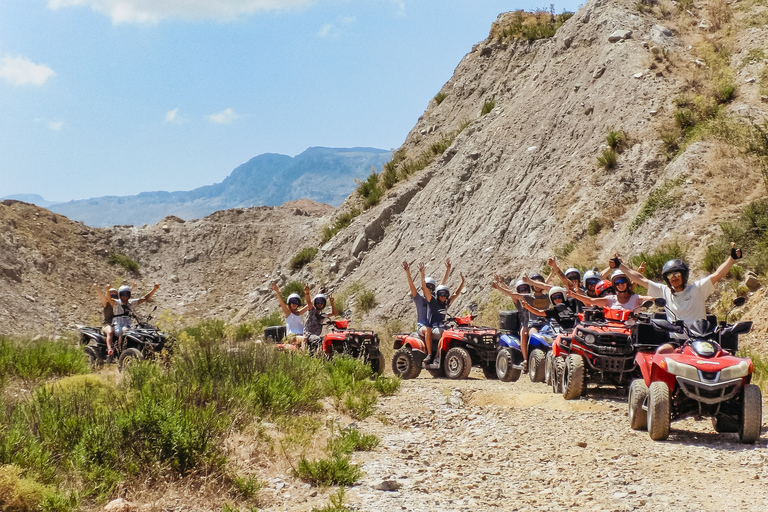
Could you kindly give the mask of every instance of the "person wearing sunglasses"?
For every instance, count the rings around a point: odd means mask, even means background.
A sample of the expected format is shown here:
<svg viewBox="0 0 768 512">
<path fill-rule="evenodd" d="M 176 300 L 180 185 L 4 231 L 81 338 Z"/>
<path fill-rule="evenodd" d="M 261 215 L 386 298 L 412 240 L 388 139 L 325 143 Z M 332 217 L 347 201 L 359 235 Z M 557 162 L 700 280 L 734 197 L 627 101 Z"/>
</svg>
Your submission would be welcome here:
<svg viewBox="0 0 768 512">
<path fill-rule="evenodd" d="M 647 288 L 649 295 L 654 298 L 662 298 L 666 299 L 667 316 L 669 321 L 683 320 L 687 326 L 698 320 L 706 318 L 706 300 L 715 290 L 715 285 L 726 276 L 735 262 L 742 257 L 741 249 L 736 248 L 736 244 L 732 243 L 730 255 L 717 269 L 714 273 L 690 283 L 689 279 L 690 271 L 688 265 L 679 259 L 673 259 L 666 262 L 662 269 L 662 276 L 664 284 L 653 281 L 626 266 L 617 253 L 611 262 L 611 265 L 622 270 L 635 282 Z M 658 352 L 672 350 L 672 346 L 667 344 L 659 347 Z M 685 339 L 685 334 L 673 333 L 670 335 L 678 339 Z"/>
<path fill-rule="evenodd" d="M 559 286 L 554 286 L 549 289 L 548 295 L 552 307 L 548 309 L 544 310 L 533 307 L 525 300 L 521 304 L 531 314 L 541 317 L 546 317 L 547 320 L 555 320 L 563 329 L 572 329 L 575 324 L 575 315 L 578 309 L 582 304 L 573 298 L 566 297 L 567 289 Z M 560 311 L 555 307 L 560 304 L 565 304 L 568 308 L 564 311 Z"/>
<path fill-rule="evenodd" d="M 525 276 L 516 282 L 514 292 L 506 286 L 503 279 L 499 275 L 494 276 L 492 287 L 511 297 L 515 302 L 515 306 L 520 316 L 520 344 L 523 357 L 522 369 L 525 374 L 528 370 L 528 340 L 531 333 L 535 333 L 547 322 L 536 315 L 531 313 L 525 305 L 529 305 L 538 310 L 544 311 L 550 308 L 548 291 L 553 287 L 544 283 L 544 277 L 534 272 L 530 277 Z"/>
<path fill-rule="evenodd" d="M 321 287 L 319 293 L 313 298 L 310 297 L 310 290 L 309 286 L 305 286 L 304 290 L 306 302 L 311 305 L 307 312 L 307 319 L 304 326 L 303 334 L 310 352 L 314 353 L 321 349 L 323 340 L 322 335 L 323 323 L 326 318 L 339 315 L 339 313 L 336 309 L 334 297 L 326 295 L 326 289 Z M 331 308 L 331 312 L 327 314 L 322 312 L 329 301 Z"/>
<path fill-rule="evenodd" d="M 448 285 L 442 284 L 437 286 L 433 295 L 428 289 L 426 293 L 429 295 L 429 306 L 430 338 L 439 341 L 445 329 L 445 317 L 448 308 L 460 294 L 465 284 L 465 276 L 460 272 L 461 282 L 455 292 L 451 295 Z M 433 363 L 433 354 L 428 354 L 424 361 L 424 366 Z"/>
<path fill-rule="evenodd" d="M 552 271 L 548 277 L 546 283 L 549 284 L 549 281 L 552 276 L 557 275 L 566 289 L 579 292 L 581 288 L 581 272 L 577 269 L 573 267 L 569 268 L 564 272 L 560 270 L 555 257 L 550 257 L 547 262 Z"/>
<path fill-rule="evenodd" d="M 418 291 L 413 281 L 410 271 L 410 266 L 407 261 L 403 261 L 402 267 L 405 271 L 408 284 L 410 289 L 411 297 L 414 302 L 417 313 L 417 333 L 420 338 L 424 339 L 428 354 L 427 358 L 431 358 L 431 353 L 432 349 L 431 342 L 432 336 L 429 317 L 429 302 L 424 295 L 429 291 L 430 295 L 435 292 L 436 283 L 433 277 L 424 277 L 421 295 Z M 446 271 L 440 285 L 445 284 L 450 274 L 451 268 L 450 258 L 445 261 Z M 426 266 L 421 262 L 418 266 L 420 272 L 422 268 Z"/>
<path fill-rule="evenodd" d="M 576 298 L 585 304 L 593 306 L 634 311 L 640 308 L 645 301 L 653 299 L 649 296 L 642 296 L 634 293 L 634 288 L 627 274 L 621 270 L 617 269 L 612 273 L 609 283 L 614 293 L 599 297 L 591 297 L 572 292 L 570 295 Z"/>
<path fill-rule="evenodd" d="M 301 303 L 300 296 L 295 293 L 290 294 L 284 303 L 277 283 L 273 281 L 272 288 L 275 293 L 284 315 L 286 319 L 286 337 L 293 337 L 296 344 L 303 345 L 304 339 L 304 323 L 301 316 L 309 310 L 309 304 L 301 308 Z"/>
<path fill-rule="evenodd" d="M 152 290 L 143 297 L 135 299 L 130 298 L 133 286 L 123 285 L 118 288 L 118 300 L 113 299 L 110 295 L 108 298 L 114 309 L 113 326 L 114 334 L 119 340 L 125 330 L 130 329 L 132 325 L 133 307 L 149 301 L 160 286 L 158 283 L 154 283 Z"/>
<path fill-rule="evenodd" d="M 106 287 L 106 293 L 103 293 L 95 282 L 93 286 L 101 303 L 103 310 L 103 314 L 102 333 L 105 335 L 107 347 L 107 352 L 108 356 L 113 355 L 112 341 L 113 339 L 113 330 L 112 323 L 114 316 L 114 310 L 113 303 L 119 299 L 118 290 L 108 285 Z"/>
</svg>

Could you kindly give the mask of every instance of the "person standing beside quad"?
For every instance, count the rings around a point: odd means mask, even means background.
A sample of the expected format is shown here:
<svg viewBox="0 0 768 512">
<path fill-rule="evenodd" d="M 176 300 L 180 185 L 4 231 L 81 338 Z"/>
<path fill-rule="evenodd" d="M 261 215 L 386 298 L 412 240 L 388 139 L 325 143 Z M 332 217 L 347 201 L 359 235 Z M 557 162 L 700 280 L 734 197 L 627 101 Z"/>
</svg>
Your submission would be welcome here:
<svg viewBox="0 0 768 512">
<path fill-rule="evenodd" d="M 617 253 L 610 263 L 611 267 L 620 269 L 634 281 L 647 288 L 648 293 L 652 298 L 665 298 L 668 311 L 667 315 L 669 321 L 682 320 L 689 326 L 697 320 L 706 319 L 706 300 L 715 290 L 714 285 L 726 276 L 735 262 L 742 257 L 742 250 L 736 248 L 736 244 L 732 243 L 731 254 L 718 268 L 714 273 L 692 283 L 688 282 L 690 270 L 687 264 L 679 259 L 673 259 L 666 262 L 662 269 L 662 275 L 665 285 L 648 279 L 625 265 Z M 674 349 L 673 344 L 665 344 L 658 347 L 657 352 L 668 352 Z M 681 335 L 673 333 L 672 336 L 682 340 Z M 670 311 L 675 317 L 670 318 Z"/>
<path fill-rule="evenodd" d="M 113 339 L 113 328 L 112 323 L 114 316 L 114 308 L 113 303 L 119 299 L 118 290 L 107 285 L 106 290 L 106 294 L 103 294 L 95 282 L 93 286 L 102 305 L 104 317 L 102 327 L 102 331 L 106 337 L 107 351 L 108 357 L 113 355 L 112 341 Z"/>
<path fill-rule="evenodd" d="M 418 293 L 410 273 L 410 267 L 407 261 L 403 261 L 402 266 L 405 271 L 411 294 L 412 299 L 416 307 L 417 313 L 417 332 L 418 336 L 424 339 L 427 350 L 427 358 L 431 360 L 432 354 L 432 331 L 430 319 L 429 302 L 424 295 Z M 423 277 L 422 291 L 425 295 L 428 290 L 431 294 L 436 288 L 435 280 L 431 277 Z M 445 259 L 446 271 L 440 285 L 444 285 L 448 278 L 450 273 L 451 267 L 450 259 Z M 420 271 L 426 266 L 421 262 L 418 267 Z"/>
<path fill-rule="evenodd" d="M 286 336 L 293 336 L 296 344 L 302 346 L 304 342 L 304 324 L 302 321 L 301 316 L 310 309 L 309 303 L 303 307 L 300 307 L 300 296 L 295 293 L 290 294 L 287 299 L 287 304 L 283 300 L 277 283 L 273 281 L 272 288 L 280 304 L 281 308 L 286 319 Z"/>
<path fill-rule="evenodd" d="M 339 316 L 339 312 L 336 310 L 334 297 L 327 298 L 324 287 L 320 289 L 320 293 L 311 299 L 309 286 L 305 285 L 304 290 L 305 298 L 308 305 L 311 304 L 308 311 L 303 333 L 306 340 L 307 346 L 311 353 L 315 353 L 322 345 L 323 340 L 322 336 L 323 322 L 327 316 Z M 331 312 L 327 315 L 323 314 L 322 311 L 326 306 L 328 301 L 330 301 L 331 307 Z"/>
</svg>

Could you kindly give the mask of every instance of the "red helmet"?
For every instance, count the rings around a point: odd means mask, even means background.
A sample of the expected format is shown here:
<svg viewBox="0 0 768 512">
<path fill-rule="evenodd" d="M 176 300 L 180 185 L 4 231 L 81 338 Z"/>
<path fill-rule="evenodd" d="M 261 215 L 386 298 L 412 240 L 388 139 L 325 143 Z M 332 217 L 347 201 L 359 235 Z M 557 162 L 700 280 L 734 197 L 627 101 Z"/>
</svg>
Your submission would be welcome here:
<svg viewBox="0 0 768 512">
<path fill-rule="evenodd" d="M 615 293 L 612 284 L 611 280 L 603 280 L 597 284 L 595 288 L 595 292 L 598 297 L 601 297 L 607 295 L 612 295 Z"/>
</svg>

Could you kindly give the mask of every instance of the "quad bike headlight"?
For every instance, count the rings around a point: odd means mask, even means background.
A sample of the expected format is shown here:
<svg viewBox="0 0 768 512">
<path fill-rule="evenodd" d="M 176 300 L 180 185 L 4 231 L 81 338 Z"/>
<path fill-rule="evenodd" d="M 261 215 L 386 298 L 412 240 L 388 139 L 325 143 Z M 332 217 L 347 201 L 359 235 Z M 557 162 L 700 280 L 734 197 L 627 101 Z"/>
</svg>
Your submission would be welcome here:
<svg viewBox="0 0 768 512">
<path fill-rule="evenodd" d="M 741 361 L 740 363 L 721 370 L 721 380 L 724 381 L 740 378 L 745 376 L 749 374 L 750 367 L 749 369 L 750 364 L 746 361 Z"/>
<path fill-rule="evenodd" d="M 590 344 L 594 344 L 596 339 L 594 335 L 592 334 L 586 334 L 586 336 L 584 338 L 586 343 Z"/>
<path fill-rule="evenodd" d="M 699 374 L 697 368 L 691 365 L 681 363 L 670 358 L 664 358 L 667 365 L 667 371 L 671 374 L 685 378 L 694 381 L 699 381 Z"/>
<path fill-rule="evenodd" d="M 694 352 L 703 357 L 710 357 L 714 356 L 716 352 L 716 348 L 714 344 L 708 341 L 697 340 L 693 342 L 691 346 Z"/>
</svg>

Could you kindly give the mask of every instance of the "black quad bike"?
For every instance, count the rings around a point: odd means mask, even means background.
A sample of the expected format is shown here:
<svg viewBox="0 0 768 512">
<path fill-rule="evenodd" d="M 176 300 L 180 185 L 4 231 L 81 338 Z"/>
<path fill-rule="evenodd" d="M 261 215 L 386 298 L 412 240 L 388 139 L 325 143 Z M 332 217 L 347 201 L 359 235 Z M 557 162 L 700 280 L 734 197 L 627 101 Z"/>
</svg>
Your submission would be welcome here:
<svg viewBox="0 0 768 512">
<path fill-rule="evenodd" d="M 123 335 L 119 339 L 113 336 L 113 355 L 109 357 L 107 349 L 106 338 L 100 327 L 77 326 L 80 341 L 92 367 L 97 368 L 108 362 L 117 359 L 118 367 L 121 371 L 135 360 L 152 359 L 169 354 L 174 340 L 169 334 L 163 332 L 149 323 L 152 318 L 151 313 L 157 309 L 156 305 L 143 322 L 132 311 L 131 314 L 138 325 L 124 331 Z"/>
<path fill-rule="evenodd" d="M 374 331 L 349 328 L 349 317 L 352 313 L 348 310 L 344 319 L 330 319 L 325 322 L 332 330 L 323 336 L 322 346 L 318 348 L 318 352 L 330 358 L 336 355 L 346 355 L 353 358 L 361 359 L 369 364 L 375 374 L 382 374 L 385 367 L 384 360 L 380 350 L 380 341 L 378 335 Z"/>
</svg>

